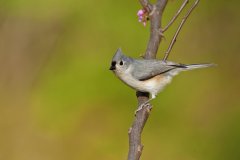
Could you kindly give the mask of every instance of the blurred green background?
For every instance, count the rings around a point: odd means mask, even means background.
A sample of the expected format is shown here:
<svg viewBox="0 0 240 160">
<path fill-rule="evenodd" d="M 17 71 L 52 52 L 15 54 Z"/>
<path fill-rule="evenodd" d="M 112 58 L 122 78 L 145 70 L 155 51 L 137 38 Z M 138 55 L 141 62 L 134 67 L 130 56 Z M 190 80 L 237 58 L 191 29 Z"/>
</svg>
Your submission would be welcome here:
<svg viewBox="0 0 240 160">
<path fill-rule="evenodd" d="M 105 0 L 101 1 L 51 0 L 36 1 L 28 0 L 0 0 L 0 160 L 7 160 L 100 160 L 115 160 L 126 159 L 128 150 L 128 137 L 127 132 L 133 120 L 137 103 L 134 91 L 122 83 L 108 70 L 112 56 L 118 47 L 122 48 L 123 52 L 132 57 L 138 57 L 144 53 L 149 36 L 149 23 L 145 29 L 138 21 L 136 13 L 141 7 L 138 1 L 123 1 Z M 185 72 L 176 77 L 171 84 L 153 102 L 154 106 L 149 119 L 144 129 L 142 139 L 145 147 L 141 159 L 150 160 L 240 160 L 240 154 L 240 49 L 239 45 L 240 29 L 240 22 L 239 1 L 235 0 L 225 1 L 216 0 L 206 1 L 202 0 L 199 5 L 187 21 L 168 60 L 184 63 L 214 62 L 219 66 L 212 68 Z M 158 58 L 162 58 L 180 19 L 166 32 L 158 53 Z M 164 13 L 163 24 L 166 25 L 169 20 L 180 6 L 182 1 L 170 0 Z"/>
</svg>

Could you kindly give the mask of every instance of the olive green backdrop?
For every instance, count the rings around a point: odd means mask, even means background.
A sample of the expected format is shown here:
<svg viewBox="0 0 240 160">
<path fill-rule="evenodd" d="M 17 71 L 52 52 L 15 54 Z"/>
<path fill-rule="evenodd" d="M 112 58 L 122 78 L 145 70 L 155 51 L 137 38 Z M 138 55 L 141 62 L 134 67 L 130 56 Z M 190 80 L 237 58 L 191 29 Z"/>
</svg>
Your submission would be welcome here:
<svg viewBox="0 0 240 160">
<path fill-rule="evenodd" d="M 138 22 L 136 14 L 141 7 L 138 1 L 123 1 L 105 0 L 101 1 L 53 0 L 34 1 L 30 0 L 0 0 L 0 159 L 7 160 L 117 160 L 126 159 L 128 148 L 128 139 L 127 132 L 132 122 L 137 103 L 134 91 L 122 83 L 108 70 L 112 56 L 118 47 L 122 48 L 123 52 L 132 57 L 138 57 L 144 53 L 149 36 L 149 24 L 145 28 Z M 142 159 L 149 160 L 240 160 L 240 154 L 240 54 L 240 23 L 239 0 L 222 1 L 216 0 L 206 1 L 202 0 L 199 5 L 189 18 L 179 36 L 171 54 L 169 60 L 184 63 L 212 62 L 218 64 L 217 67 L 186 72 L 179 75 L 172 82 L 153 102 L 154 107 L 150 117 L 144 129 L 142 140 L 144 145 Z M 162 57 L 181 18 L 166 32 L 158 53 L 158 59 Z M 180 6 L 182 1 L 170 0 L 164 13 L 163 24 L 166 25 L 169 20 Z"/>
</svg>

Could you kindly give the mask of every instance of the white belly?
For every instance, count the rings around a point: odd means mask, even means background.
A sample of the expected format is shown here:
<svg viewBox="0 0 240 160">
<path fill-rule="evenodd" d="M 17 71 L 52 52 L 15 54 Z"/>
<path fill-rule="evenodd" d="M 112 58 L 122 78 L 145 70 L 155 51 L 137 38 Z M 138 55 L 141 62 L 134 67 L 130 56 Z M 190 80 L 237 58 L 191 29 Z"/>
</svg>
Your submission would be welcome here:
<svg viewBox="0 0 240 160">
<path fill-rule="evenodd" d="M 165 76 L 159 75 L 147 80 L 143 81 L 141 81 L 137 80 L 130 75 L 126 75 L 126 74 L 124 75 L 119 75 L 118 77 L 125 83 L 134 89 L 140 91 L 144 92 L 148 92 L 152 94 L 153 95 L 157 95 L 167 84 L 171 82 L 172 77 L 168 76 Z"/>
</svg>

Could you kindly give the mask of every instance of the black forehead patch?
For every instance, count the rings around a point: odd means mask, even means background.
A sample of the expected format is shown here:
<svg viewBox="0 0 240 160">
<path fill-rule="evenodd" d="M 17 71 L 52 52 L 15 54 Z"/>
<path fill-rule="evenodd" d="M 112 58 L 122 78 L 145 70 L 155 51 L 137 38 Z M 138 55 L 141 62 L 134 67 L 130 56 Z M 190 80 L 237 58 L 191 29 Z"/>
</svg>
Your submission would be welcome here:
<svg viewBox="0 0 240 160">
<path fill-rule="evenodd" d="M 116 65 L 116 61 L 112 61 L 111 65 L 114 66 Z"/>
</svg>

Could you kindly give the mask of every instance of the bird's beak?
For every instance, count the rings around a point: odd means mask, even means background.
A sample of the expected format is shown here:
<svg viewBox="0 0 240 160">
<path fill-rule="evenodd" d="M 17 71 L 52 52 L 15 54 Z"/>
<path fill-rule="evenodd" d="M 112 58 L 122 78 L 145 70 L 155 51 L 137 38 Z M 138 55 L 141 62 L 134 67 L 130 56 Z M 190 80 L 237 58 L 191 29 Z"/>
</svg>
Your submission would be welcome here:
<svg viewBox="0 0 240 160">
<path fill-rule="evenodd" d="M 108 69 L 111 70 L 115 70 L 117 68 L 114 66 L 112 66 Z"/>
</svg>

